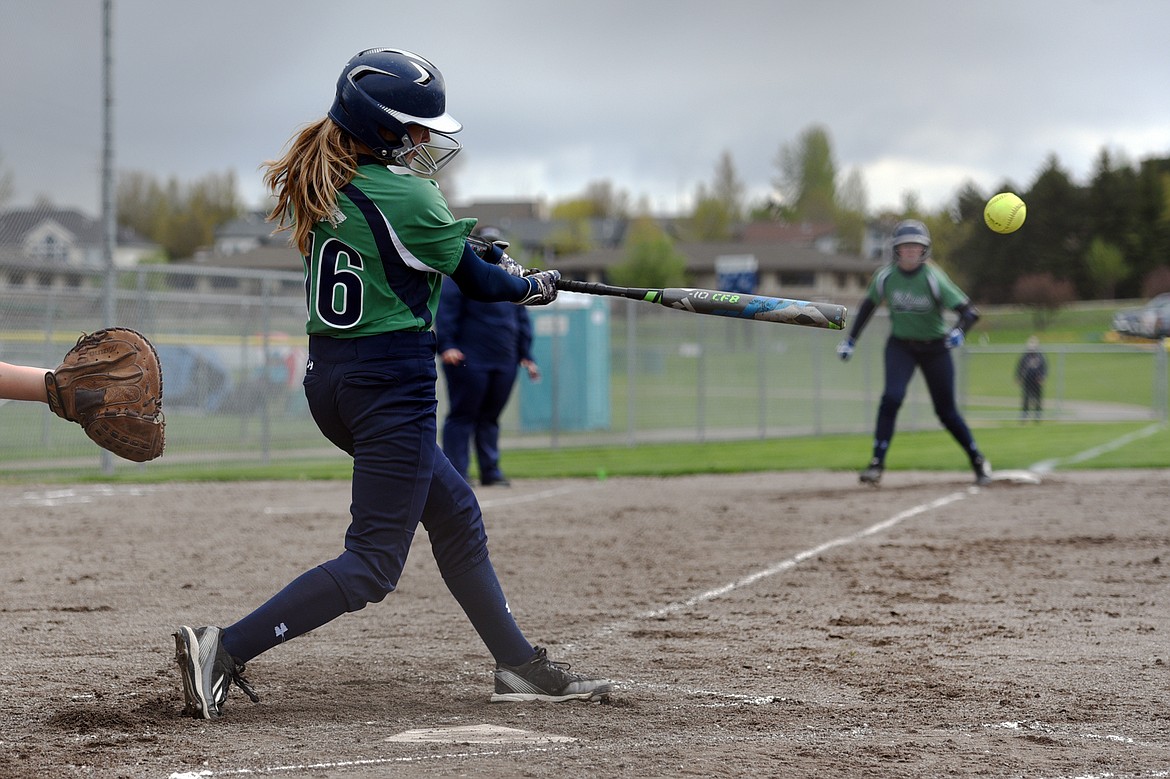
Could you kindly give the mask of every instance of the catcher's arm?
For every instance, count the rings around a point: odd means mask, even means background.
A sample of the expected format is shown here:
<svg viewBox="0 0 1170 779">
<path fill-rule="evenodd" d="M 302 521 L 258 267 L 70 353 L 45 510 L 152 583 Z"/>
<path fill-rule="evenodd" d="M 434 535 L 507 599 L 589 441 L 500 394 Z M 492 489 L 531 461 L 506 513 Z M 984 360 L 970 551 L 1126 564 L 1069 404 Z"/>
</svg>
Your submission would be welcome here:
<svg viewBox="0 0 1170 779">
<path fill-rule="evenodd" d="M 161 455 L 165 444 L 165 424 L 162 412 L 162 382 L 161 367 L 154 347 L 142 334 L 127 328 L 107 328 L 82 337 L 67 354 L 58 368 L 43 375 L 49 408 L 60 417 L 78 423 L 95 443 L 117 455 L 136 462 L 151 460 Z"/>
<path fill-rule="evenodd" d="M 44 368 L 16 365 L 0 361 L 0 399 L 24 401 L 32 401 L 47 402 L 48 400 L 44 377 L 50 371 Z"/>
</svg>

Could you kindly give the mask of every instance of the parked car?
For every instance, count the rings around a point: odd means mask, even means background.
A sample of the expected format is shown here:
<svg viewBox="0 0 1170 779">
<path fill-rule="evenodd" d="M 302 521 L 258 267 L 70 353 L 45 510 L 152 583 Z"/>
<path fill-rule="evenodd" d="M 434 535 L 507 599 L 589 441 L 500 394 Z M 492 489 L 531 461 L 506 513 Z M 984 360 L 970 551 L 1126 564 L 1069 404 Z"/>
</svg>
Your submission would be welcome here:
<svg viewBox="0 0 1170 779">
<path fill-rule="evenodd" d="M 1111 327 L 1120 334 L 1152 339 L 1170 337 L 1170 292 L 1155 296 L 1143 306 L 1138 308 L 1122 309 L 1115 313 Z"/>
</svg>

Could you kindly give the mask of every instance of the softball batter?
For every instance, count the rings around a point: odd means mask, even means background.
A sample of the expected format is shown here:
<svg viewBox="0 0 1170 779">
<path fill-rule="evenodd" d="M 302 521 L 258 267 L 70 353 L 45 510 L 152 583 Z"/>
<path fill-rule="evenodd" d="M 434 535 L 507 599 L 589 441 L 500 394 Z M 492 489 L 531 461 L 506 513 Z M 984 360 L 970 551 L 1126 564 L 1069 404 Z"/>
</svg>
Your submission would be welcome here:
<svg viewBox="0 0 1170 779">
<path fill-rule="evenodd" d="M 919 220 L 904 220 L 895 227 L 892 236 L 894 262 L 878 270 L 873 276 L 853 322 L 849 335 L 837 347 L 837 354 L 844 361 L 851 357 L 857 340 L 876 308 L 884 302 L 890 311 L 891 333 L 885 345 L 885 384 L 877 415 L 872 457 L 868 465 L 860 474 L 861 483 L 878 484 L 884 471 L 886 455 L 895 431 L 896 419 L 915 369 L 922 370 L 937 417 L 968 457 L 978 485 L 990 484 L 990 466 L 978 448 L 968 427 L 957 407 L 954 385 L 955 372 L 950 350 L 961 346 L 969 329 L 980 317 L 966 296 L 941 268 L 928 261 L 932 241 L 927 227 Z M 948 308 L 958 313 L 958 322 L 949 328 L 942 314 Z"/>
<path fill-rule="evenodd" d="M 266 182 L 277 200 L 270 218 L 292 231 L 292 241 L 303 256 L 308 312 L 309 353 L 304 388 L 312 415 L 324 436 L 353 457 L 351 518 L 341 555 L 307 571 L 250 614 L 225 628 L 181 626 L 174 635 L 187 715 L 207 719 L 220 716 L 231 682 L 259 700 L 243 675 L 245 663 L 273 647 L 384 598 L 396 587 L 418 524 L 425 528 L 443 579 L 496 661 L 494 701 L 600 699 L 611 691 L 610 681 L 574 674 L 528 642 L 514 620 L 489 558 L 481 509 L 472 490 L 437 447 L 435 315 L 444 274 L 471 298 L 540 306 L 555 299 L 558 271 L 526 271 L 497 247 L 476 247 L 466 241 L 476 220 L 455 220 L 432 176 L 458 152 L 460 124 L 446 112 L 445 83 L 436 66 L 416 54 L 397 49 L 370 49 L 357 54 L 344 67 L 329 114 L 296 134 L 281 159 L 267 163 Z"/>
</svg>

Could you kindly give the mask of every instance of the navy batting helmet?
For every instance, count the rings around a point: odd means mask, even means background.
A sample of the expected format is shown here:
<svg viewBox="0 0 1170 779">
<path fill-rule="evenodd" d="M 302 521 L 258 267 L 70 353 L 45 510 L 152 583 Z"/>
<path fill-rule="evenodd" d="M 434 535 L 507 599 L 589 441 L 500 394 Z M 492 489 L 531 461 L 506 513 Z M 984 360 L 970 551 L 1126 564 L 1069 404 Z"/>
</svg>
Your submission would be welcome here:
<svg viewBox="0 0 1170 779">
<path fill-rule="evenodd" d="M 438 69 L 425 58 L 404 50 L 388 48 L 375 48 L 362 51 L 349 60 L 338 79 L 335 100 L 328 113 L 329 117 L 348 133 L 369 147 L 378 158 L 425 175 L 432 175 L 453 158 L 462 146 L 449 135 L 461 131 L 462 125 L 445 111 L 445 82 Z M 412 125 L 420 126 L 430 131 L 431 139 L 415 145 L 407 128 Z M 394 137 L 386 138 L 383 131 Z"/>
<path fill-rule="evenodd" d="M 900 222 L 895 226 L 892 235 L 891 245 L 894 250 L 902 244 L 914 243 L 924 246 L 924 257 L 929 255 L 931 247 L 931 239 L 929 231 L 925 224 L 918 220 L 908 219 Z"/>
</svg>

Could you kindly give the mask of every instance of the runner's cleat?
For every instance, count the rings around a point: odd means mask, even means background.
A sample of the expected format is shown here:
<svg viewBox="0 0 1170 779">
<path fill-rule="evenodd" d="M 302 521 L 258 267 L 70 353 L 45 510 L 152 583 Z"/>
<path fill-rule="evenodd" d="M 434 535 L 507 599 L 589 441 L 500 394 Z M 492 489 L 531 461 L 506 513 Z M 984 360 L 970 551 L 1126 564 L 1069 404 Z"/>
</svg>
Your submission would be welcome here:
<svg viewBox="0 0 1170 779">
<path fill-rule="evenodd" d="M 980 455 L 975 458 L 972 462 L 972 466 L 975 474 L 975 484 L 978 486 L 987 486 L 991 484 L 992 480 L 992 474 L 990 462 Z"/>
<path fill-rule="evenodd" d="M 874 486 L 878 486 L 884 471 L 884 467 L 883 462 L 875 458 L 869 464 L 866 469 L 860 472 L 859 481 L 864 484 L 869 484 Z"/>
</svg>

